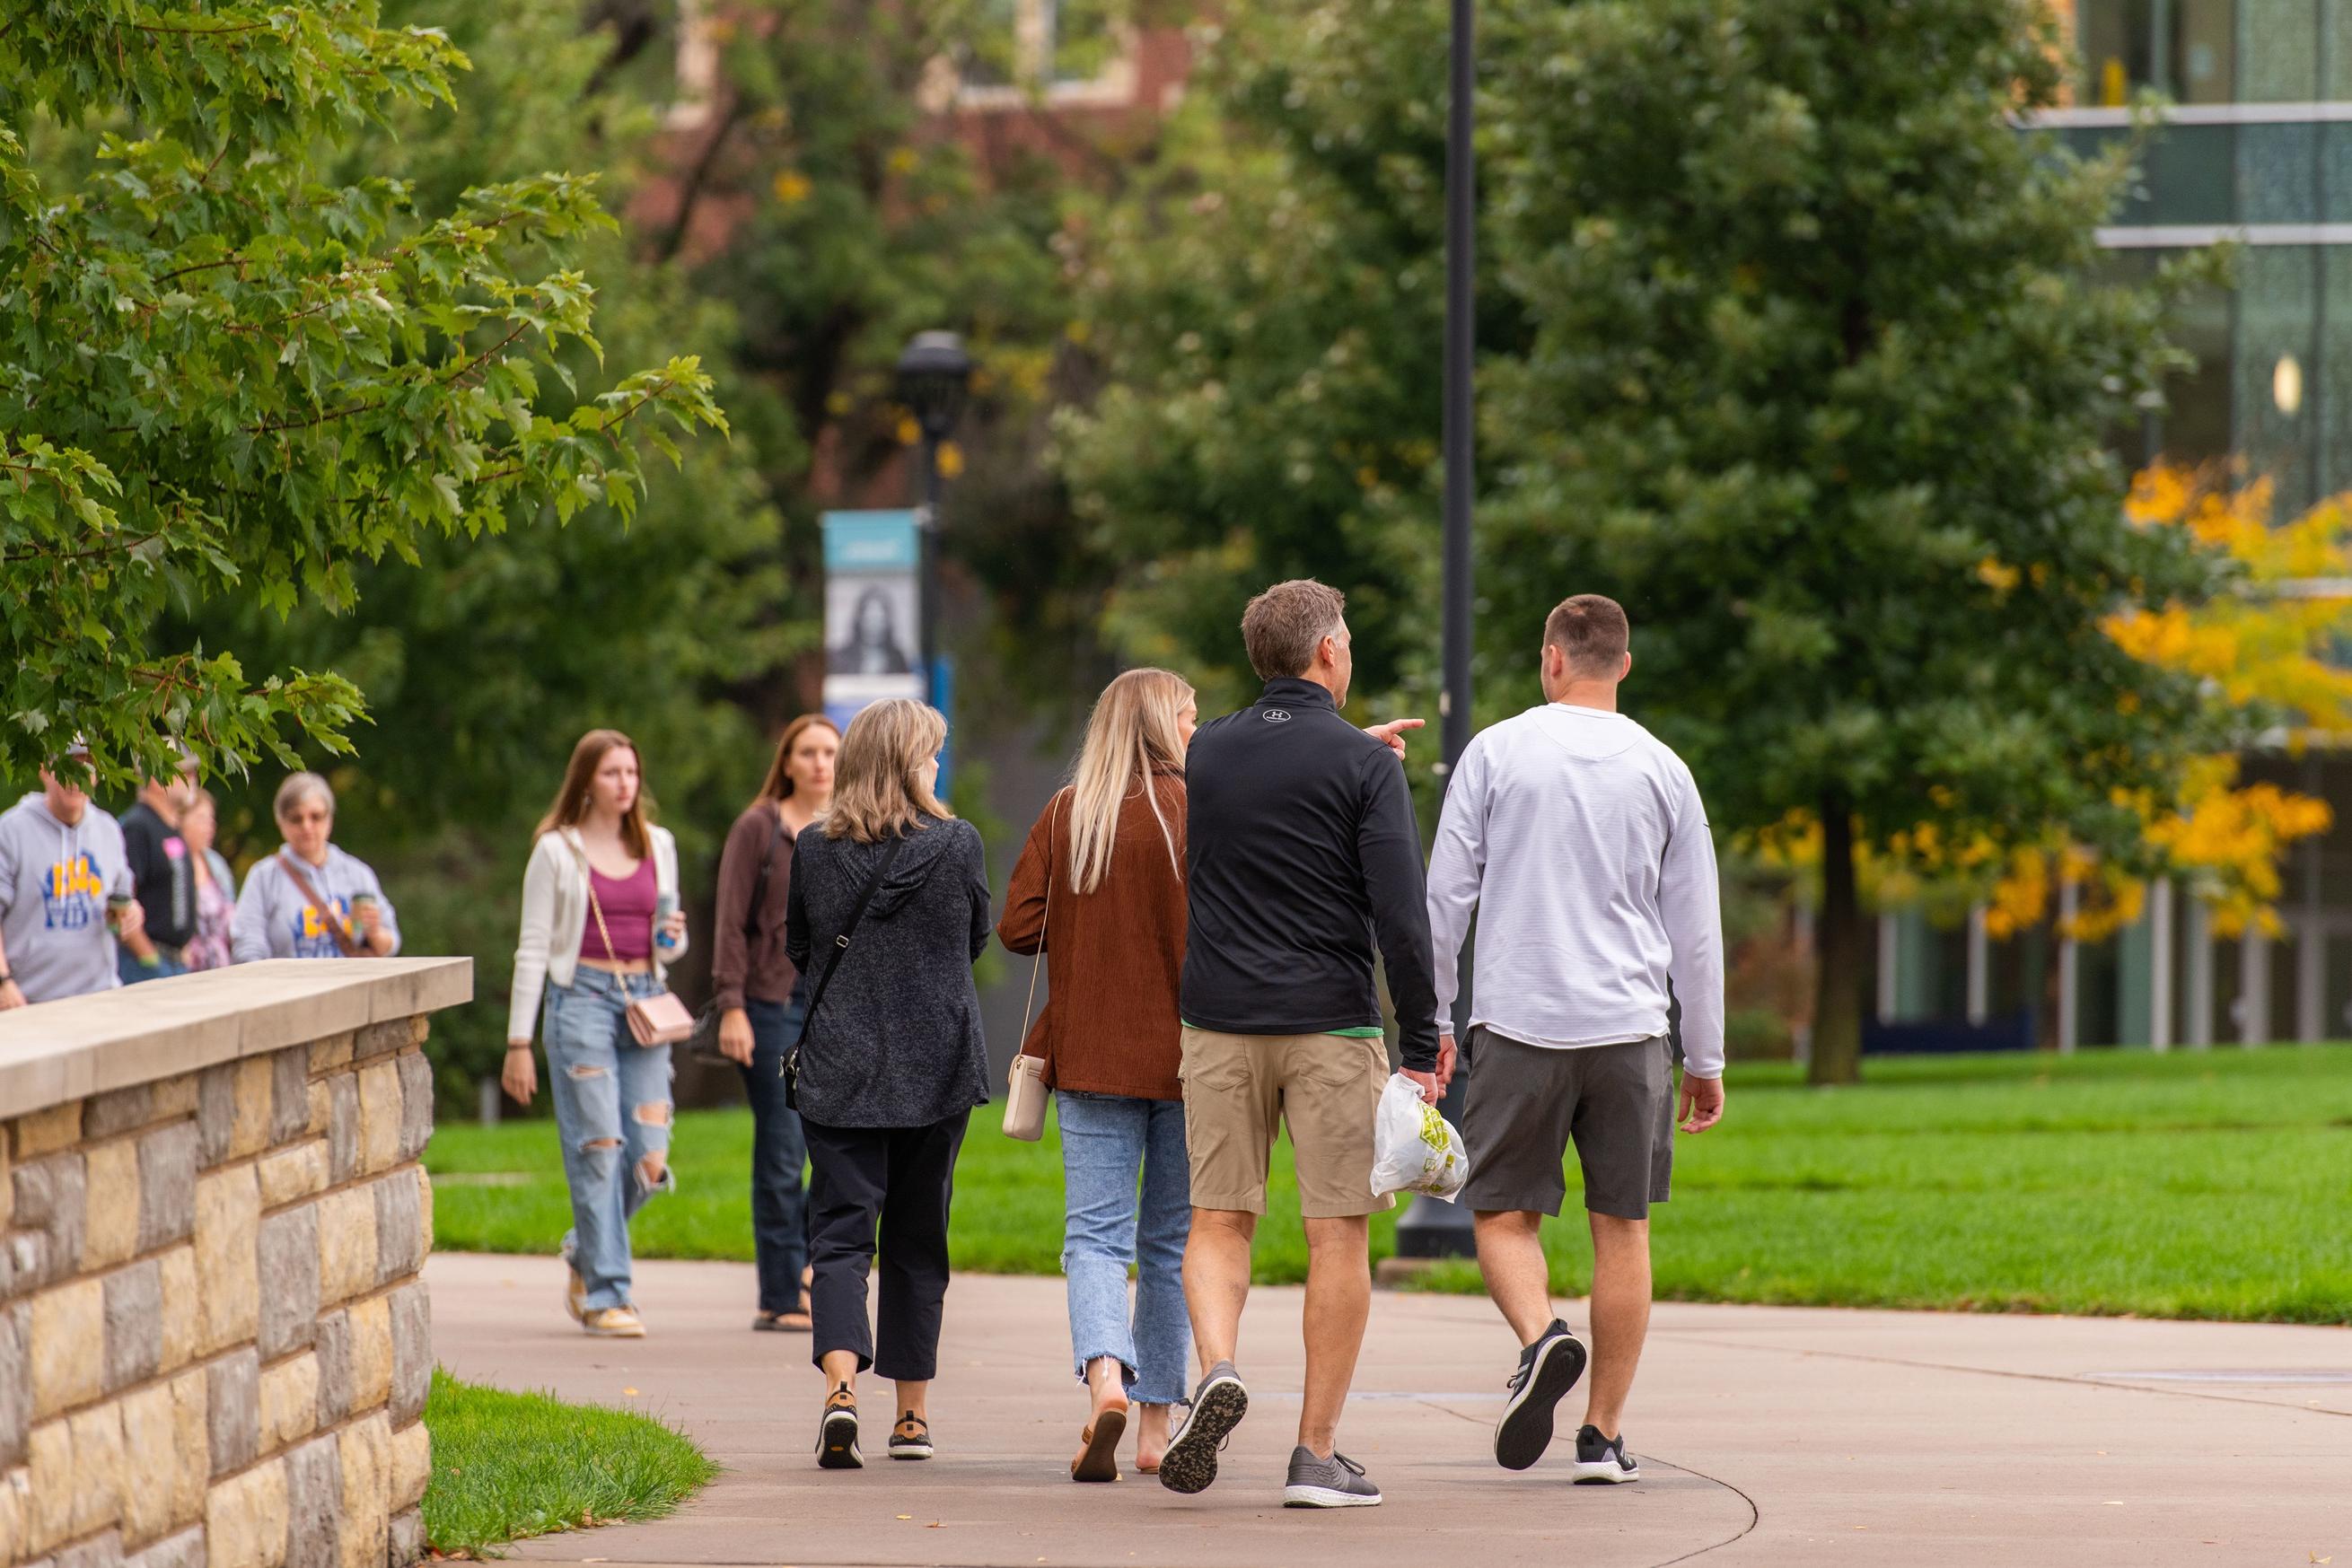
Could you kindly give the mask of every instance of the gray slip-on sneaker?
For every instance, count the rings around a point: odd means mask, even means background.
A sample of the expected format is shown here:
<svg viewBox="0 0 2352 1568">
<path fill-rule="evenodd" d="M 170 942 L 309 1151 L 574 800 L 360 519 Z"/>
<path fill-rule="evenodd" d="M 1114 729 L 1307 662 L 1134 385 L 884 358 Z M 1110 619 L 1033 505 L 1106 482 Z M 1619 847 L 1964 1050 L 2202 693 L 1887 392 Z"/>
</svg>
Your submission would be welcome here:
<svg viewBox="0 0 2352 1568">
<path fill-rule="evenodd" d="M 1163 1486 L 1181 1494 L 1195 1494 L 1207 1489 L 1217 1477 L 1219 1450 L 1247 1412 L 1248 1396 L 1230 1362 L 1221 1361 L 1212 1367 L 1196 1387 L 1184 1425 L 1172 1437 L 1163 1456 L 1158 1475 Z"/>
<path fill-rule="evenodd" d="M 1588 1361 L 1585 1349 L 1562 1321 L 1555 1319 L 1535 1343 L 1525 1348 L 1508 1385 L 1509 1395 L 1495 1432 L 1494 1449 L 1497 1462 L 1506 1469 L 1521 1471 L 1537 1463 L 1551 1441 L 1555 1431 L 1555 1406 L 1580 1379 Z"/>
<path fill-rule="evenodd" d="M 1626 1452 L 1622 1436 L 1612 1438 L 1603 1437 L 1595 1427 L 1588 1424 L 1580 1429 L 1576 1441 L 1575 1484 L 1605 1484 L 1635 1481 L 1642 1478 L 1637 1461 Z"/>
<path fill-rule="evenodd" d="M 1337 1451 L 1328 1458 L 1318 1458 L 1308 1447 L 1296 1448 L 1289 1462 L 1284 1501 L 1287 1508 L 1339 1508 L 1380 1505 L 1384 1499 L 1377 1486 L 1370 1481 L 1362 1467 Z"/>
</svg>

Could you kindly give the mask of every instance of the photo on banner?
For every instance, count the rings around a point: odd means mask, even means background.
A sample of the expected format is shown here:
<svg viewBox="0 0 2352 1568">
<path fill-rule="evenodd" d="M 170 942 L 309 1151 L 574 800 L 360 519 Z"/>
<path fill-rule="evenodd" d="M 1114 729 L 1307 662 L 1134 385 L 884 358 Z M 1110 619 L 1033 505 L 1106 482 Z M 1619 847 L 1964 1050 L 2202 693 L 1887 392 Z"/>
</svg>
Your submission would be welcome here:
<svg viewBox="0 0 2352 1568">
<path fill-rule="evenodd" d="M 914 511 L 825 512 L 823 516 L 826 580 L 824 712 L 844 731 L 856 713 L 874 702 L 892 697 L 924 698 L 919 587 L 919 545 Z"/>
</svg>

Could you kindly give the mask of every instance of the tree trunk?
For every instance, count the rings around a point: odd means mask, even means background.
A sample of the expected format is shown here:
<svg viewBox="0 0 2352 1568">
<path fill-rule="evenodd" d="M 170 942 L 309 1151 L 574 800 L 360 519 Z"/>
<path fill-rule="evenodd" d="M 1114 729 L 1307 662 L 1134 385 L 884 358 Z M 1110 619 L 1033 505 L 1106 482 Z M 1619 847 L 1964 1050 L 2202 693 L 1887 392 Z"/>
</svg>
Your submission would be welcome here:
<svg viewBox="0 0 2352 1568">
<path fill-rule="evenodd" d="M 1817 935 L 1818 974 L 1809 1078 L 1813 1084 L 1848 1084 L 1859 1082 L 1864 956 L 1868 932 L 1858 897 L 1852 813 L 1841 791 L 1825 791 L 1821 807 L 1822 831 L 1822 900 Z"/>
</svg>

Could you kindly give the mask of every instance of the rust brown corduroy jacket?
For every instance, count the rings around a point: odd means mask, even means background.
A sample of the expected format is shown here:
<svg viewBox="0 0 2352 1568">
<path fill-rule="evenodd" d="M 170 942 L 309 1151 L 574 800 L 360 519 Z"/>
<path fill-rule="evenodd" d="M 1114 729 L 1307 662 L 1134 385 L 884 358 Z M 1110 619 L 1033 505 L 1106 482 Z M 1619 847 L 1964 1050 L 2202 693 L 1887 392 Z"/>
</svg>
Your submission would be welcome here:
<svg viewBox="0 0 2352 1568">
<path fill-rule="evenodd" d="M 1156 779 L 1160 810 L 1174 840 L 1175 862 L 1147 798 L 1138 789 L 1124 802 L 1108 874 L 1095 891 L 1080 895 L 1071 883 L 1070 790 L 1059 791 L 1034 826 L 1013 873 L 998 936 L 1014 954 L 1045 953 L 1048 1000 L 1022 1049 L 1045 1059 L 1045 1084 L 1072 1091 L 1170 1101 L 1181 1099 L 1178 993 L 1185 949 L 1187 915 L 1183 877 L 1185 787 L 1181 774 Z"/>
</svg>

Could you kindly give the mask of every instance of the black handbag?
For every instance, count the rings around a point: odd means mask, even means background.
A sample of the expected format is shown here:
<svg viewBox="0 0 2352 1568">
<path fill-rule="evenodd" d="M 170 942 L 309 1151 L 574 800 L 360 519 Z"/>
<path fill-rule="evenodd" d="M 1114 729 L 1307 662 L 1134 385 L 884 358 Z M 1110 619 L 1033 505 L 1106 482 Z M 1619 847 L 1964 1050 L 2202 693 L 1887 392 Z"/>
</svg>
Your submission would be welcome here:
<svg viewBox="0 0 2352 1568">
<path fill-rule="evenodd" d="M 775 851 L 782 837 L 782 815 L 774 813 L 772 828 L 745 914 L 741 932 L 747 953 L 756 937 L 760 913 L 763 908 Z M 722 1013 L 714 996 L 698 1012 L 687 1047 L 690 1054 L 704 1060 L 737 1065 L 719 1050 L 719 1040 Z"/>
<path fill-rule="evenodd" d="M 787 1105 L 799 1109 L 798 1082 L 801 1056 L 822 999 L 850 946 L 853 936 L 872 900 L 890 871 L 910 835 L 903 832 L 893 839 L 856 901 L 841 932 L 835 938 L 835 953 L 814 987 L 803 1015 L 801 1032 L 780 1067 L 785 1081 Z"/>
</svg>

